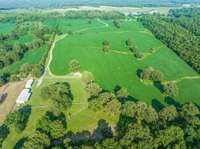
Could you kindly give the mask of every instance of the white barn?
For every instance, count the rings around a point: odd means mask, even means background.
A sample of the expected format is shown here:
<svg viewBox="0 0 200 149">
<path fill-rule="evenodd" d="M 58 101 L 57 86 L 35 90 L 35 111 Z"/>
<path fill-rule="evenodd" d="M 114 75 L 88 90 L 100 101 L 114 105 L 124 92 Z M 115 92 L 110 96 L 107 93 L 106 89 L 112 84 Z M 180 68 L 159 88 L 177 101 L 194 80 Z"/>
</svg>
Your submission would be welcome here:
<svg viewBox="0 0 200 149">
<path fill-rule="evenodd" d="M 26 84 L 25 87 L 27 89 L 31 89 L 34 81 L 33 79 L 29 79 Z"/>
<path fill-rule="evenodd" d="M 29 99 L 31 95 L 30 89 L 23 89 L 19 96 L 18 97 L 16 101 L 16 104 L 19 105 L 24 103 L 29 100 Z"/>
</svg>

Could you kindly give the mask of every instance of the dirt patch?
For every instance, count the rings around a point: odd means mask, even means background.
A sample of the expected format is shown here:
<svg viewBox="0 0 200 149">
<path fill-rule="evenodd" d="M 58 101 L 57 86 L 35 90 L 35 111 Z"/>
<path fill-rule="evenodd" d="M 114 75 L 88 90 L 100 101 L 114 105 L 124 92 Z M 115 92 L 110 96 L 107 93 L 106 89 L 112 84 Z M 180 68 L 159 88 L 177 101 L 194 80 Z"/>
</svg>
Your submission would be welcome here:
<svg viewBox="0 0 200 149">
<path fill-rule="evenodd" d="M 9 83 L 1 87 L 0 88 L 0 94 L 6 94 L 6 98 L 5 99 L 0 105 L 0 123 L 2 123 L 5 118 L 6 115 L 14 108 L 16 100 L 18 96 L 24 87 L 26 83 L 27 79 L 23 81 Z"/>
</svg>

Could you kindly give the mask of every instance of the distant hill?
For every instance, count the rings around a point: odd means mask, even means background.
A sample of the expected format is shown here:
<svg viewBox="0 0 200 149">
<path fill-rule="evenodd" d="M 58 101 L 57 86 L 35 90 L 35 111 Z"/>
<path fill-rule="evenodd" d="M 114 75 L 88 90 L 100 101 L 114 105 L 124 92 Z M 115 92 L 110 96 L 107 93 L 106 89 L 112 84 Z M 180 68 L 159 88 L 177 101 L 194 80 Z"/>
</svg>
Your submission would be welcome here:
<svg viewBox="0 0 200 149">
<path fill-rule="evenodd" d="M 0 0 L 0 8 L 15 8 L 34 7 L 61 7 L 65 5 L 106 5 L 123 6 L 144 5 L 173 5 L 183 3 L 190 3 L 199 2 L 199 0 Z"/>
</svg>

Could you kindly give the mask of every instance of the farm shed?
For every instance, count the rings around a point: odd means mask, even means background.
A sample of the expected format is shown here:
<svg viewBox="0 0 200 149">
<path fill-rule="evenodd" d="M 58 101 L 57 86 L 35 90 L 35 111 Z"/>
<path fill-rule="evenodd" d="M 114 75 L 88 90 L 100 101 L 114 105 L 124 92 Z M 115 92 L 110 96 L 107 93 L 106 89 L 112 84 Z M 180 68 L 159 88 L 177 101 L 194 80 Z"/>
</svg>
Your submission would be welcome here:
<svg viewBox="0 0 200 149">
<path fill-rule="evenodd" d="M 29 79 L 26 84 L 25 87 L 27 89 L 31 89 L 34 81 L 33 79 Z"/>
<path fill-rule="evenodd" d="M 19 105 L 25 103 L 27 100 L 28 102 L 29 97 L 30 99 L 31 94 L 30 89 L 23 89 L 19 96 L 18 97 L 16 101 L 16 104 Z"/>
</svg>

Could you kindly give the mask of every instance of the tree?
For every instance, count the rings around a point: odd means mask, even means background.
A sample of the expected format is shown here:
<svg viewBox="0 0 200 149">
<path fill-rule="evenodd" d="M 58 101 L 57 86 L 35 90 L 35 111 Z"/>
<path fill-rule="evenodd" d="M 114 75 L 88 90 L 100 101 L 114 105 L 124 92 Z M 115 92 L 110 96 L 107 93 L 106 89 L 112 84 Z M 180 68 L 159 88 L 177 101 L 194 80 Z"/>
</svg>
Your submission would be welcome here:
<svg viewBox="0 0 200 149">
<path fill-rule="evenodd" d="M 169 105 L 171 106 L 168 106 L 162 109 L 159 113 L 159 117 L 162 121 L 167 122 L 168 122 L 172 121 L 176 119 L 177 116 L 178 118 L 178 113 L 175 106 L 173 105 Z"/>
<path fill-rule="evenodd" d="M 3 124 L 0 126 L 0 148 L 2 148 L 2 145 L 4 141 L 7 137 L 10 132 L 9 127 L 7 125 Z"/>
<path fill-rule="evenodd" d="M 164 76 L 162 72 L 158 70 L 154 70 L 151 75 L 151 80 L 153 80 L 155 82 L 161 82 L 164 78 Z"/>
<path fill-rule="evenodd" d="M 128 38 L 130 39 L 126 40 L 126 45 L 128 48 L 132 48 L 133 47 L 133 43 L 132 39 Z"/>
<path fill-rule="evenodd" d="M 186 148 L 184 140 L 184 134 L 183 130 L 179 127 L 175 126 L 172 126 L 163 130 L 160 130 L 158 135 L 154 142 L 155 144 L 154 143 L 155 148 L 178 148 L 182 149 Z"/>
<path fill-rule="evenodd" d="M 37 129 L 41 130 L 47 134 L 49 134 L 49 136 L 53 139 L 58 139 L 64 136 L 66 132 L 65 132 L 67 125 L 66 121 L 66 117 L 65 117 L 64 113 L 63 113 L 59 111 L 47 111 L 38 122 L 37 125 Z"/>
<path fill-rule="evenodd" d="M 74 59 L 70 61 L 69 66 L 69 71 L 75 73 L 75 72 L 79 72 L 80 70 L 80 65 L 78 61 Z"/>
<path fill-rule="evenodd" d="M 33 76 L 38 78 L 41 77 L 44 72 L 44 68 L 45 69 L 43 65 L 41 65 L 37 64 L 33 66 L 31 73 Z"/>
<path fill-rule="evenodd" d="M 134 118 L 139 124 L 143 121 L 147 122 L 145 123 L 150 123 L 154 122 L 158 120 L 158 115 L 156 111 L 152 107 L 147 105 L 146 103 L 140 102 L 133 102 L 129 101 L 125 103 L 122 108 L 122 115 L 123 115 Z"/>
<path fill-rule="evenodd" d="M 9 113 L 6 118 L 5 123 L 7 125 L 14 125 L 17 131 L 23 131 L 25 129 L 28 122 L 29 117 L 31 113 L 31 106 L 29 105 L 28 105 L 21 107 L 19 110 Z"/>
<path fill-rule="evenodd" d="M 63 137 L 65 134 L 65 130 L 66 130 L 65 126 L 64 126 L 62 121 L 56 120 L 54 121 L 49 124 L 50 126 L 50 136 L 55 139 L 57 139 Z"/>
<path fill-rule="evenodd" d="M 110 44 L 109 41 L 105 40 L 102 42 L 103 49 L 102 47 L 102 51 L 104 52 L 108 52 L 110 48 Z"/>
<path fill-rule="evenodd" d="M 48 148 L 46 147 L 50 146 L 50 140 L 48 136 L 47 134 L 46 136 L 46 134 L 39 131 L 35 131 L 31 136 L 29 136 L 27 140 L 24 144 L 22 148 L 23 149 L 39 149 Z"/>
<path fill-rule="evenodd" d="M 127 98 L 129 94 L 127 89 L 125 88 L 120 88 L 116 93 L 117 98 L 121 100 L 120 101 L 124 102 Z"/>
<path fill-rule="evenodd" d="M 162 72 L 151 67 L 146 67 L 148 68 L 143 69 L 141 73 L 140 74 L 140 78 L 144 80 L 150 80 L 156 82 L 161 82 L 164 78 L 164 76 Z"/>
<path fill-rule="evenodd" d="M 41 91 L 41 97 L 44 99 L 51 99 L 55 105 L 56 107 L 61 108 L 67 109 L 68 108 L 72 105 L 73 96 L 70 89 L 70 85 L 66 82 L 59 82 L 52 84 L 48 86 L 42 88 Z"/>
<path fill-rule="evenodd" d="M 164 84 L 163 89 L 163 93 L 167 95 L 172 97 L 177 96 L 179 91 L 178 87 L 175 83 L 171 82 L 170 82 L 166 84 Z"/>
<path fill-rule="evenodd" d="M 97 97 L 102 90 L 102 89 L 98 84 L 94 82 L 91 82 L 87 84 L 86 89 L 90 96 L 90 98 Z"/>
</svg>

